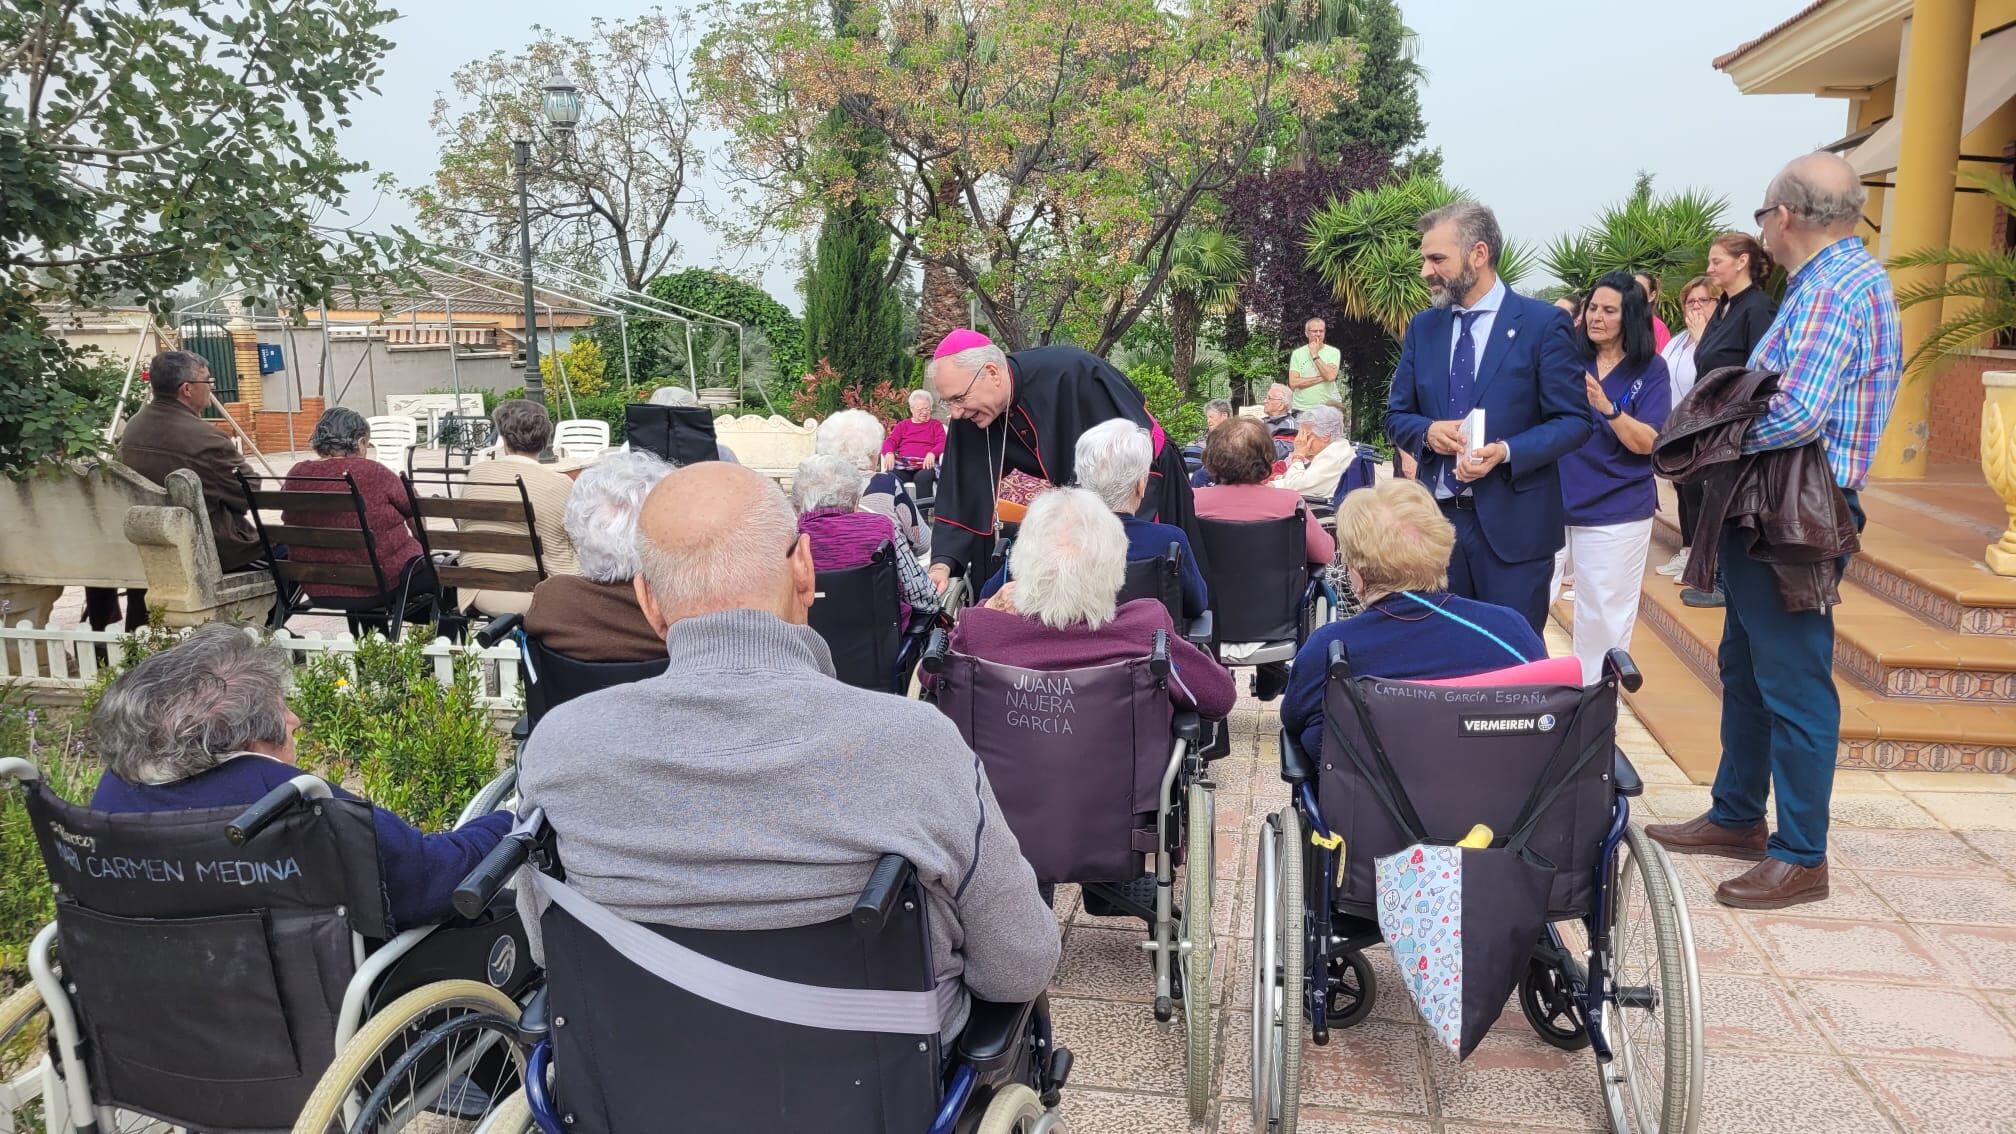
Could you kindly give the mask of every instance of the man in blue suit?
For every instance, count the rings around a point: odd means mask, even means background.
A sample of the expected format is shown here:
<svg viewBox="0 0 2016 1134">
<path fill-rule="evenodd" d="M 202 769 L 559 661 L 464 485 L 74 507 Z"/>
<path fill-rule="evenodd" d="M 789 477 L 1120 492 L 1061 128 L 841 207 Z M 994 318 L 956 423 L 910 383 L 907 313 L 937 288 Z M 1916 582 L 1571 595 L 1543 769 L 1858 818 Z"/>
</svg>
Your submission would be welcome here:
<svg viewBox="0 0 2016 1134">
<path fill-rule="evenodd" d="M 1504 241 L 1494 214 L 1481 204 L 1463 201 L 1428 213 L 1418 222 L 1423 275 L 1435 303 L 1409 323 L 1389 395 L 1385 428 L 1394 445 L 1419 460 L 1418 479 L 1432 491 L 1458 534 L 1448 573 L 1451 593 L 1516 609 L 1539 632 L 1543 626 L 1554 555 L 1564 544 L 1564 517 L 1556 461 L 1582 445 L 1593 431 L 1578 352 L 1567 315 L 1551 305 L 1512 293 L 1495 273 Z M 1485 442 L 1473 450 L 1464 435 L 1463 420 L 1476 408 L 1484 410 Z"/>
</svg>

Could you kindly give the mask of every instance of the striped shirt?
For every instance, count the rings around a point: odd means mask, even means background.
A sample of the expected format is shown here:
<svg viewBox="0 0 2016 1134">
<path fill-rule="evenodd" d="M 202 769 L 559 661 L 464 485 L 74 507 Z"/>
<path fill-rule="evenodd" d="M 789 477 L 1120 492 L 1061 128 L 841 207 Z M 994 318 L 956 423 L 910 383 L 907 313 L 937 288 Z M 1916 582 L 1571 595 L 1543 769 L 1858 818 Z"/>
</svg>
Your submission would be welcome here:
<svg viewBox="0 0 2016 1134">
<path fill-rule="evenodd" d="M 1862 487 L 1894 403 L 1902 371 L 1901 328 L 1892 284 L 1881 266 L 1856 237 L 1846 237 L 1822 249 L 1792 276 L 1777 315 L 1749 358 L 1749 367 L 1782 375 L 1767 413 L 1752 426 L 1742 448 L 1745 453 L 1796 447 L 1820 437 L 1838 484 L 1853 491 Z"/>
</svg>

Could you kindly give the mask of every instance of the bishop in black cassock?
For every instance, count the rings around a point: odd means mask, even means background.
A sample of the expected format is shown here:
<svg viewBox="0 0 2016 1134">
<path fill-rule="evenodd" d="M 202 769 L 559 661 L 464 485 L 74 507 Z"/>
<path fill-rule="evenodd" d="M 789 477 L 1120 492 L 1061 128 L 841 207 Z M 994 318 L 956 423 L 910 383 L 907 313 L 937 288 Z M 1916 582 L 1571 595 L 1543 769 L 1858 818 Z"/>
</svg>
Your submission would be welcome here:
<svg viewBox="0 0 2016 1134">
<path fill-rule="evenodd" d="M 1180 446 L 1171 443 L 1146 407 L 1142 394 L 1109 362 L 1075 346 L 1045 346 L 1003 355 L 983 334 L 962 329 L 947 335 L 932 362 L 931 386 L 950 411 L 947 444 L 934 507 L 933 574 L 990 573 L 1000 478 L 1011 469 L 1054 486 L 1074 485 L 1074 447 L 1085 429 L 1114 418 L 1124 418 L 1150 430 L 1156 454 L 1138 516 L 1183 528 L 1203 570 L 1204 548 Z"/>
</svg>

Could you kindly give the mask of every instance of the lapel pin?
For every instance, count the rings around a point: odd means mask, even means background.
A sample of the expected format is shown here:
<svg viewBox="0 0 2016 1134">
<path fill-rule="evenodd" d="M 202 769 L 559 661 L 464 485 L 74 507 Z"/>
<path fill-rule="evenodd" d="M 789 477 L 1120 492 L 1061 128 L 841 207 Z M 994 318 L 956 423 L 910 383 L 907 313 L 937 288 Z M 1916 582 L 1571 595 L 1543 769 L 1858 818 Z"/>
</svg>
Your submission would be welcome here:
<svg viewBox="0 0 2016 1134">
<path fill-rule="evenodd" d="M 1507 336 L 1508 339 L 1516 338 L 1516 329 L 1507 329 Z"/>
</svg>

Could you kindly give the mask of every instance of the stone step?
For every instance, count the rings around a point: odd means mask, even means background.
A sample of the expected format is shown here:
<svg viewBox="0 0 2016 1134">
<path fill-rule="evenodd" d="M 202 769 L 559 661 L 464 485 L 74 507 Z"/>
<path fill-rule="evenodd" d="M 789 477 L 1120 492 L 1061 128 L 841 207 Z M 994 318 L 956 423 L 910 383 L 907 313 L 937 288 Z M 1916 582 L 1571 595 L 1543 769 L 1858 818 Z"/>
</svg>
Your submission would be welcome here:
<svg viewBox="0 0 2016 1134">
<path fill-rule="evenodd" d="M 2016 705 L 2016 641 L 1999 635 L 1965 633 L 1889 601 L 1886 596 L 1857 581 L 1853 569 L 1841 585 L 1842 602 L 1836 609 L 1835 666 L 1872 690 L 1891 697 L 1938 701 L 1961 700 Z M 1678 547 L 1677 528 L 1661 527 L 1655 533 L 1653 561 L 1664 562 Z M 1662 576 L 1647 586 L 1671 592 L 1677 604 L 1678 588 Z M 1713 611 L 1715 630 L 1719 639 L 1720 615 Z"/>
<path fill-rule="evenodd" d="M 1981 560 L 1981 552 L 1993 539 L 1976 519 L 1944 511 L 1930 502 L 1910 503 L 1889 499 L 1884 488 L 1873 488 L 1863 496 L 1870 520 L 1862 535 L 1862 551 L 1850 561 L 1848 580 L 1937 624 L 1968 635 L 2016 640 L 2016 578 L 1996 575 Z M 1657 517 L 1655 530 L 1677 547 L 1678 535 L 1677 513 L 1668 487 L 1661 483 L 1664 506 Z"/>
<path fill-rule="evenodd" d="M 1842 767 L 1889 770 L 2016 772 L 2016 701 L 1950 700 L 1886 696 L 1846 674 L 1836 678 L 1842 701 L 1842 727 L 1836 763 Z M 1648 565 L 1632 653 L 1642 669 L 1656 665 L 1672 689 L 1654 689 L 1650 669 L 1646 688 L 1630 700 L 1640 717 L 1689 775 L 1711 774 L 1719 752 L 1720 690 L 1716 657 L 1722 631 L 1722 610 L 1687 608 L 1680 600 L 1680 589 L 1651 569 L 1671 554 L 1672 546 L 1660 539 Z M 1883 608 L 1881 600 L 1863 591 L 1848 600 L 1871 612 Z M 1837 637 L 1837 665 L 1843 653 L 1838 640 L 1846 637 L 1855 619 L 1836 614 L 1844 625 Z M 1682 672 L 1694 679 L 1692 687 L 1677 678 Z M 1664 661 L 1662 653 L 1681 663 L 1678 667 Z M 1920 622 L 1930 634 L 1943 632 Z"/>
</svg>

